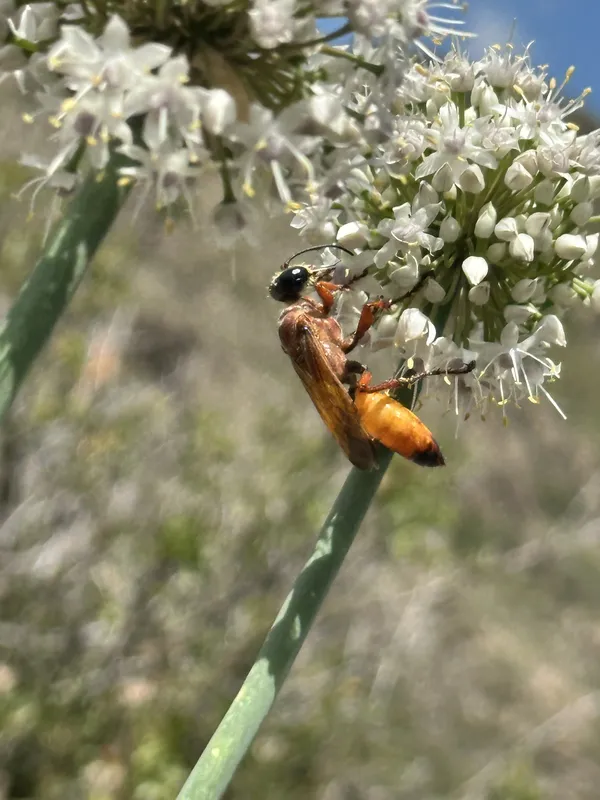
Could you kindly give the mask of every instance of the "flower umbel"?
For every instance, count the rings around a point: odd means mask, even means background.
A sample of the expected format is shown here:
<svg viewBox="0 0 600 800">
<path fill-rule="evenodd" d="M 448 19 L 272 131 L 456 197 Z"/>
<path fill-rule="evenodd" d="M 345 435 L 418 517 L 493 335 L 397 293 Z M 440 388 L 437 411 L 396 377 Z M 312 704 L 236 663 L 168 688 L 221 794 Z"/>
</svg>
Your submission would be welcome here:
<svg viewBox="0 0 600 800">
<path fill-rule="evenodd" d="M 54 129 L 53 170 L 82 171 L 86 166 L 102 170 L 112 150 L 119 147 L 141 166 L 126 171 L 123 176 L 148 184 L 151 179 L 158 202 L 173 218 L 169 205 L 189 204 L 195 184 L 205 168 L 215 164 L 223 180 L 223 201 L 228 204 L 245 196 L 262 196 L 261 207 L 269 206 L 272 194 L 279 199 L 274 208 L 298 208 L 298 201 L 310 202 L 315 184 L 324 184 L 339 145 L 363 143 L 368 112 L 384 113 L 386 104 L 377 82 L 372 83 L 368 110 L 361 98 L 364 74 L 382 77 L 389 97 L 403 77 L 408 45 L 419 38 L 452 30 L 427 12 L 427 0 L 388 0 L 384 3 L 354 2 L 351 15 L 356 16 L 354 53 L 327 44 L 333 37 L 353 31 L 353 23 L 345 21 L 346 5 L 336 0 L 262 0 L 179 2 L 87 3 L 38 2 L 17 8 L 8 0 L 0 6 L 0 81 L 13 74 L 22 88 L 36 99 L 28 121 L 46 117 Z M 169 174 L 176 176 L 173 184 L 190 191 L 166 191 L 162 168 L 148 170 L 148 161 L 170 162 Z M 328 36 L 319 31 L 317 19 L 325 17 L 339 18 L 338 31 Z M 376 91 L 380 109 L 372 108 Z"/>
<path fill-rule="evenodd" d="M 337 195 L 328 186 L 317 193 L 313 209 L 322 208 L 325 196 L 336 197 L 325 220 L 308 206 L 296 215 L 293 224 L 315 240 L 328 220 L 342 232 L 351 221 L 369 233 L 355 249 L 372 260 L 368 278 L 377 280 L 382 294 L 398 300 L 394 317 L 384 319 L 370 341 L 377 350 L 393 344 L 405 361 L 419 360 L 429 370 L 457 358 L 477 361 L 476 372 L 456 379 L 453 402 L 468 410 L 475 404 L 483 410 L 527 398 L 536 404 L 541 396 L 551 399 L 546 384 L 559 377 L 560 368 L 548 355 L 548 348 L 567 344 L 560 318 L 578 301 L 596 306 L 600 283 L 591 278 L 599 236 L 589 230 L 594 201 L 600 196 L 600 139 L 597 132 L 583 136 L 568 118 L 586 96 L 564 103 L 554 80 L 532 67 L 529 53 L 515 55 L 511 49 L 491 48 L 483 59 L 470 64 L 456 47 L 443 60 L 411 65 L 397 90 L 391 114 L 372 108 L 371 130 L 346 166 L 346 174 L 337 175 Z"/>
</svg>

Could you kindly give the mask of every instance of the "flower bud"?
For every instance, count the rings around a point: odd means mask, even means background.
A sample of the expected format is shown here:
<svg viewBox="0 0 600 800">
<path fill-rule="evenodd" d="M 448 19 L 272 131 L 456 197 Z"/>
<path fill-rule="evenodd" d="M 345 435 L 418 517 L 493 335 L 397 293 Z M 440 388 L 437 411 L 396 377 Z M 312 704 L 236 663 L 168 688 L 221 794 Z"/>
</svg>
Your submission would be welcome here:
<svg viewBox="0 0 600 800">
<path fill-rule="evenodd" d="M 424 291 L 424 295 L 427 301 L 434 304 L 442 302 L 446 293 L 443 287 L 433 278 L 429 278 L 426 282 Z"/>
<path fill-rule="evenodd" d="M 485 187 L 485 180 L 481 169 L 477 164 L 473 164 L 463 171 L 459 179 L 459 185 L 466 193 L 479 194 Z"/>
<path fill-rule="evenodd" d="M 488 281 L 483 281 L 469 290 L 468 297 L 469 301 L 475 305 L 480 306 L 484 305 L 488 302 L 490 295 L 490 285 Z"/>
<path fill-rule="evenodd" d="M 497 264 L 506 256 L 507 250 L 507 244 L 502 242 L 492 244 L 487 250 L 486 255 L 488 261 L 493 264 Z"/>
<path fill-rule="evenodd" d="M 565 308 L 572 306 L 577 301 L 578 296 L 569 283 L 561 283 L 552 287 L 548 292 L 549 297 L 555 305 Z"/>
<path fill-rule="evenodd" d="M 405 343 L 416 339 L 425 338 L 427 345 L 434 341 L 436 334 L 436 329 L 430 319 L 419 310 L 415 308 L 409 308 L 402 312 L 399 320 L 395 338 L 395 342 L 397 346 L 401 346 Z"/>
<path fill-rule="evenodd" d="M 237 115 L 235 102 L 231 95 L 224 89 L 216 88 L 208 90 L 203 94 L 202 105 L 202 121 L 208 132 L 217 136 L 222 134 L 227 127 L 235 121 Z"/>
<path fill-rule="evenodd" d="M 550 214 L 549 228 L 553 231 L 563 222 L 563 212 L 560 206 L 554 205 L 550 210 L 549 214 Z"/>
<path fill-rule="evenodd" d="M 566 338 L 563 325 L 555 314 L 550 314 L 543 317 L 536 327 L 534 333 L 539 341 L 543 341 L 550 345 L 566 346 Z"/>
<path fill-rule="evenodd" d="M 577 260 L 583 257 L 587 249 L 587 243 L 585 237 L 581 235 L 569 234 L 563 234 L 557 238 L 554 244 L 555 251 L 559 258 L 567 260 Z"/>
<path fill-rule="evenodd" d="M 425 106 L 425 112 L 428 119 L 433 120 L 438 116 L 439 109 L 438 105 L 432 97 L 427 99 Z"/>
<path fill-rule="evenodd" d="M 437 192 L 432 185 L 425 180 L 422 180 L 419 184 L 419 188 L 414 201 L 414 211 L 427 205 L 437 204 L 439 201 L 439 197 Z"/>
<path fill-rule="evenodd" d="M 571 196 L 571 192 L 573 184 L 573 178 L 569 175 L 565 175 L 563 183 L 561 187 L 555 197 L 555 203 L 563 200 L 570 200 Z"/>
<path fill-rule="evenodd" d="M 588 223 L 593 213 L 593 204 L 590 202 L 581 202 L 574 207 L 570 214 L 570 218 L 577 226 L 582 227 Z"/>
<path fill-rule="evenodd" d="M 543 229 L 538 236 L 534 237 L 535 247 L 536 251 L 543 253 L 552 250 L 553 242 L 552 232 L 548 229 Z"/>
<path fill-rule="evenodd" d="M 590 195 L 589 199 L 597 199 L 600 195 L 600 175 L 589 175 L 590 187 Z"/>
<path fill-rule="evenodd" d="M 498 97 L 491 87 L 486 84 L 481 84 L 479 87 L 475 85 L 472 95 L 472 103 L 479 107 L 480 115 L 485 116 L 490 115 L 499 102 Z"/>
<path fill-rule="evenodd" d="M 533 181 L 533 177 L 529 171 L 520 163 L 514 162 L 508 169 L 505 175 L 504 180 L 505 185 L 512 191 L 520 191 L 528 187 Z"/>
<path fill-rule="evenodd" d="M 533 177 L 538 173 L 537 156 L 535 150 L 527 150 L 516 158 L 515 158 L 514 162 L 522 165 Z"/>
<path fill-rule="evenodd" d="M 517 303 L 524 303 L 529 301 L 533 295 L 535 291 L 537 283 L 537 279 L 531 279 L 525 278 L 518 281 L 511 290 L 511 296 L 515 301 Z"/>
<path fill-rule="evenodd" d="M 452 170 L 449 164 L 445 163 L 436 171 L 431 180 L 434 189 L 440 192 L 448 192 L 454 187 L 454 179 Z"/>
<path fill-rule="evenodd" d="M 414 287 L 417 283 L 419 278 L 418 264 L 415 258 L 414 262 L 399 267 L 393 270 L 389 274 L 390 280 L 401 290 L 408 291 Z"/>
<path fill-rule="evenodd" d="M 477 256 L 470 256 L 463 261 L 462 265 L 462 269 L 469 282 L 472 286 L 478 285 L 486 276 L 488 272 L 488 264 L 485 258 Z"/>
<path fill-rule="evenodd" d="M 541 146 L 537 148 L 538 167 L 545 177 L 563 177 L 568 175 L 570 165 L 568 148 L 561 148 L 557 145 L 552 147 L 548 146 Z"/>
<path fill-rule="evenodd" d="M 502 241 L 512 241 L 518 234 L 518 230 L 517 223 L 514 217 L 505 217 L 496 224 L 494 231 L 496 237 Z"/>
<path fill-rule="evenodd" d="M 529 215 L 525 222 L 525 232 L 535 239 L 544 230 L 548 228 L 550 220 L 550 215 L 545 212 L 536 212 Z"/>
<path fill-rule="evenodd" d="M 518 342 L 519 332 L 518 327 L 515 322 L 511 321 L 502 329 L 500 336 L 500 341 L 503 346 L 508 347 L 514 347 Z"/>
<path fill-rule="evenodd" d="M 439 234 L 445 243 L 453 243 L 459 238 L 461 231 L 461 225 L 453 216 L 448 216 L 441 222 Z"/>
<path fill-rule="evenodd" d="M 521 305 L 509 304 L 504 308 L 503 313 L 504 317 L 507 322 L 512 322 L 518 325 L 524 324 L 533 313 L 533 309 L 529 306 Z"/>
<path fill-rule="evenodd" d="M 571 199 L 576 203 L 580 203 L 588 201 L 591 195 L 591 183 L 590 178 L 586 175 L 582 175 L 574 181 L 571 191 Z"/>
<path fill-rule="evenodd" d="M 532 237 L 525 233 L 521 233 L 509 243 L 509 253 L 516 260 L 528 263 L 534 260 L 534 241 Z"/>
<path fill-rule="evenodd" d="M 368 227 L 364 223 L 354 222 L 350 222 L 341 226 L 337 232 L 336 241 L 341 245 L 350 249 L 355 249 L 362 248 L 367 242 L 369 234 Z"/>
<path fill-rule="evenodd" d="M 592 258 L 595 254 L 597 250 L 600 237 L 600 233 L 594 233 L 586 236 L 586 251 L 582 259 L 588 260 Z"/>
<path fill-rule="evenodd" d="M 535 187 L 534 194 L 534 199 L 537 204 L 546 206 L 550 206 L 554 203 L 555 187 L 554 183 L 548 179 L 544 179 Z"/>
<path fill-rule="evenodd" d="M 531 299 L 532 303 L 538 306 L 542 304 L 546 301 L 546 287 L 544 279 L 537 279 L 537 284 L 533 295 Z"/>
<path fill-rule="evenodd" d="M 522 213 L 515 216 L 515 220 L 517 227 L 518 232 L 525 232 L 525 227 L 527 220 L 527 215 Z"/>
<path fill-rule="evenodd" d="M 454 183 L 451 188 L 443 194 L 444 199 L 448 202 L 455 202 L 457 198 L 457 187 Z"/>
<path fill-rule="evenodd" d="M 482 208 L 476 223 L 474 230 L 475 236 L 478 238 L 489 238 L 494 231 L 497 220 L 497 213 L 492 203 L 488 201 Z"/>
</svg>

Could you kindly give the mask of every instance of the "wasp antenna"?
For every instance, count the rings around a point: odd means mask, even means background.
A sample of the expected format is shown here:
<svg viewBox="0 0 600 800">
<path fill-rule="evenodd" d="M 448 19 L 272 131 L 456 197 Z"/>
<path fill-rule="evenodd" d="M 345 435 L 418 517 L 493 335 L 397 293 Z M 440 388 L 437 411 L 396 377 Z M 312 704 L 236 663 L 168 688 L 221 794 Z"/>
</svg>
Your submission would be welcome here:
<svg viewBox="0 0 600 800">
<path fill-rule="evenodd" d="M 308 252 L 323 250 L 329 248 L 341 250 L 350 255 L 355 255 L 352 251 L 345 247 L 337 244 L 325 244 L 321 245 L 316 245 L 302 250 L 296 253 L 292 256 L 284 263 L 283 268 L 284 269 L 288 267 L 292 260 L 299 256 Z"/>
</svg>

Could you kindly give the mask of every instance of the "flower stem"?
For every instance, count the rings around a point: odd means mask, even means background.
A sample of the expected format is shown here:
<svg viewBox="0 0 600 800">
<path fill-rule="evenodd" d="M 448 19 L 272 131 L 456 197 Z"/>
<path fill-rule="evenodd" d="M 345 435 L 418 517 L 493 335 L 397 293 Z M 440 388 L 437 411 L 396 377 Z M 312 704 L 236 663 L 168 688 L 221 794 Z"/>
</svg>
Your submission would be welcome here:
<svg viewBox="0 0 600 800">
<path fill-rule="evenodd" d="M 122 162 L 121 157 L 113 157 L 103 172 L 89 174 L 55 229 L 45 250 L 28 279 L 24 283 L 0 330 L 0 421 L 4 417 L 30 367 L 50 336 L 54 327 L 77 288 L 98 246 L 110 228 L 128 193 L 128 188 L 119 186 L 117 168 Z"/>
<path fill-rule="evenodd" d="M 381 75 L 384 71 L 384 66 L 371 63 L 354 54 L 337 47 L 331 47 L 327 45 L 320 48 L 320 52 L 328 55 L 349 60 L 357 66 L 366 70 L 377 76 Z"/>
<path fill-rule="evenodd" d="M 353 468 L 345 482 L 324 524 L 312 554 L 297 578 L 269 632 L 255 662 L 238 693 L 179 794 L 177 800 L 218 800 L 226 790 L 238 765 L 248 750 L 259 728 L 269 711 L 304 641 L 333 581 L 339 570 L 391 460 L 393 454 L 381 448 L 378 454 L 378 469 L 367 472 Z"/>
</svg>

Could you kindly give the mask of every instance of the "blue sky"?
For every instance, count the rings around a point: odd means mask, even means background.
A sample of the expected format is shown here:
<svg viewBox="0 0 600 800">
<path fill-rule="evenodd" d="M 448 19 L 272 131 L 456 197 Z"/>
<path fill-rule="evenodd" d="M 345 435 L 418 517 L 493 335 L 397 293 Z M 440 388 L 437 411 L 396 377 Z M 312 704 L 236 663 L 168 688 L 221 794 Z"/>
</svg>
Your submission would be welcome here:
<svg viewBox="0 0 600 800">
<path fill-rule="evenodd" d="M 465 15 L 466 29 L 478 34 L 478 38 L 469 43 L 469 52 L 475 57 L 479 57 L 487 45 L 507 42 L 514 21 L 516 25 L 512 40 L 515 47 L 524 46 L 533 40 L 532 58 L 534 65 L 548 64 L 549 75 L 556 77 L 560 84 L 568 67 L 574 65 L 576 70 L 569 84 L 569 96 L 576 96 L 587 86 L 593 90 L 586 100 L 586 108 L 600 114 L 600 0 L 470 0 L 469 7 Z M 329 22 L 322 26 L 326 31 L 340 26 L 337 20 L 335 25 Z M 455 16 L 453 12 L 439 9 L 440 16 Z"/>
<path fill-rule="evenodd" d="M 507 40 L 514 20 L 516 24 L 513 42 L 516 46 L 525 45 L 533 40 L 532 60 L 534 64 L 549 64 L 549 74 L 561 81 L 567 68 L 573 64 L 576 70 L 569 84 L 571 96 L 576 96 L 587 86 L 593 90 L 586 100 L 586 107 L 600 114 L 600 45 L 598 36 L 600 29 L 600 0 L 503 0 L 471 0 L 465 17 L 467 29 L 478 34 L 478 39 L 470 44 L 469 51 L 478 58 L 484 47 L 494 43 L 503 43 Z"/>
</svg>

